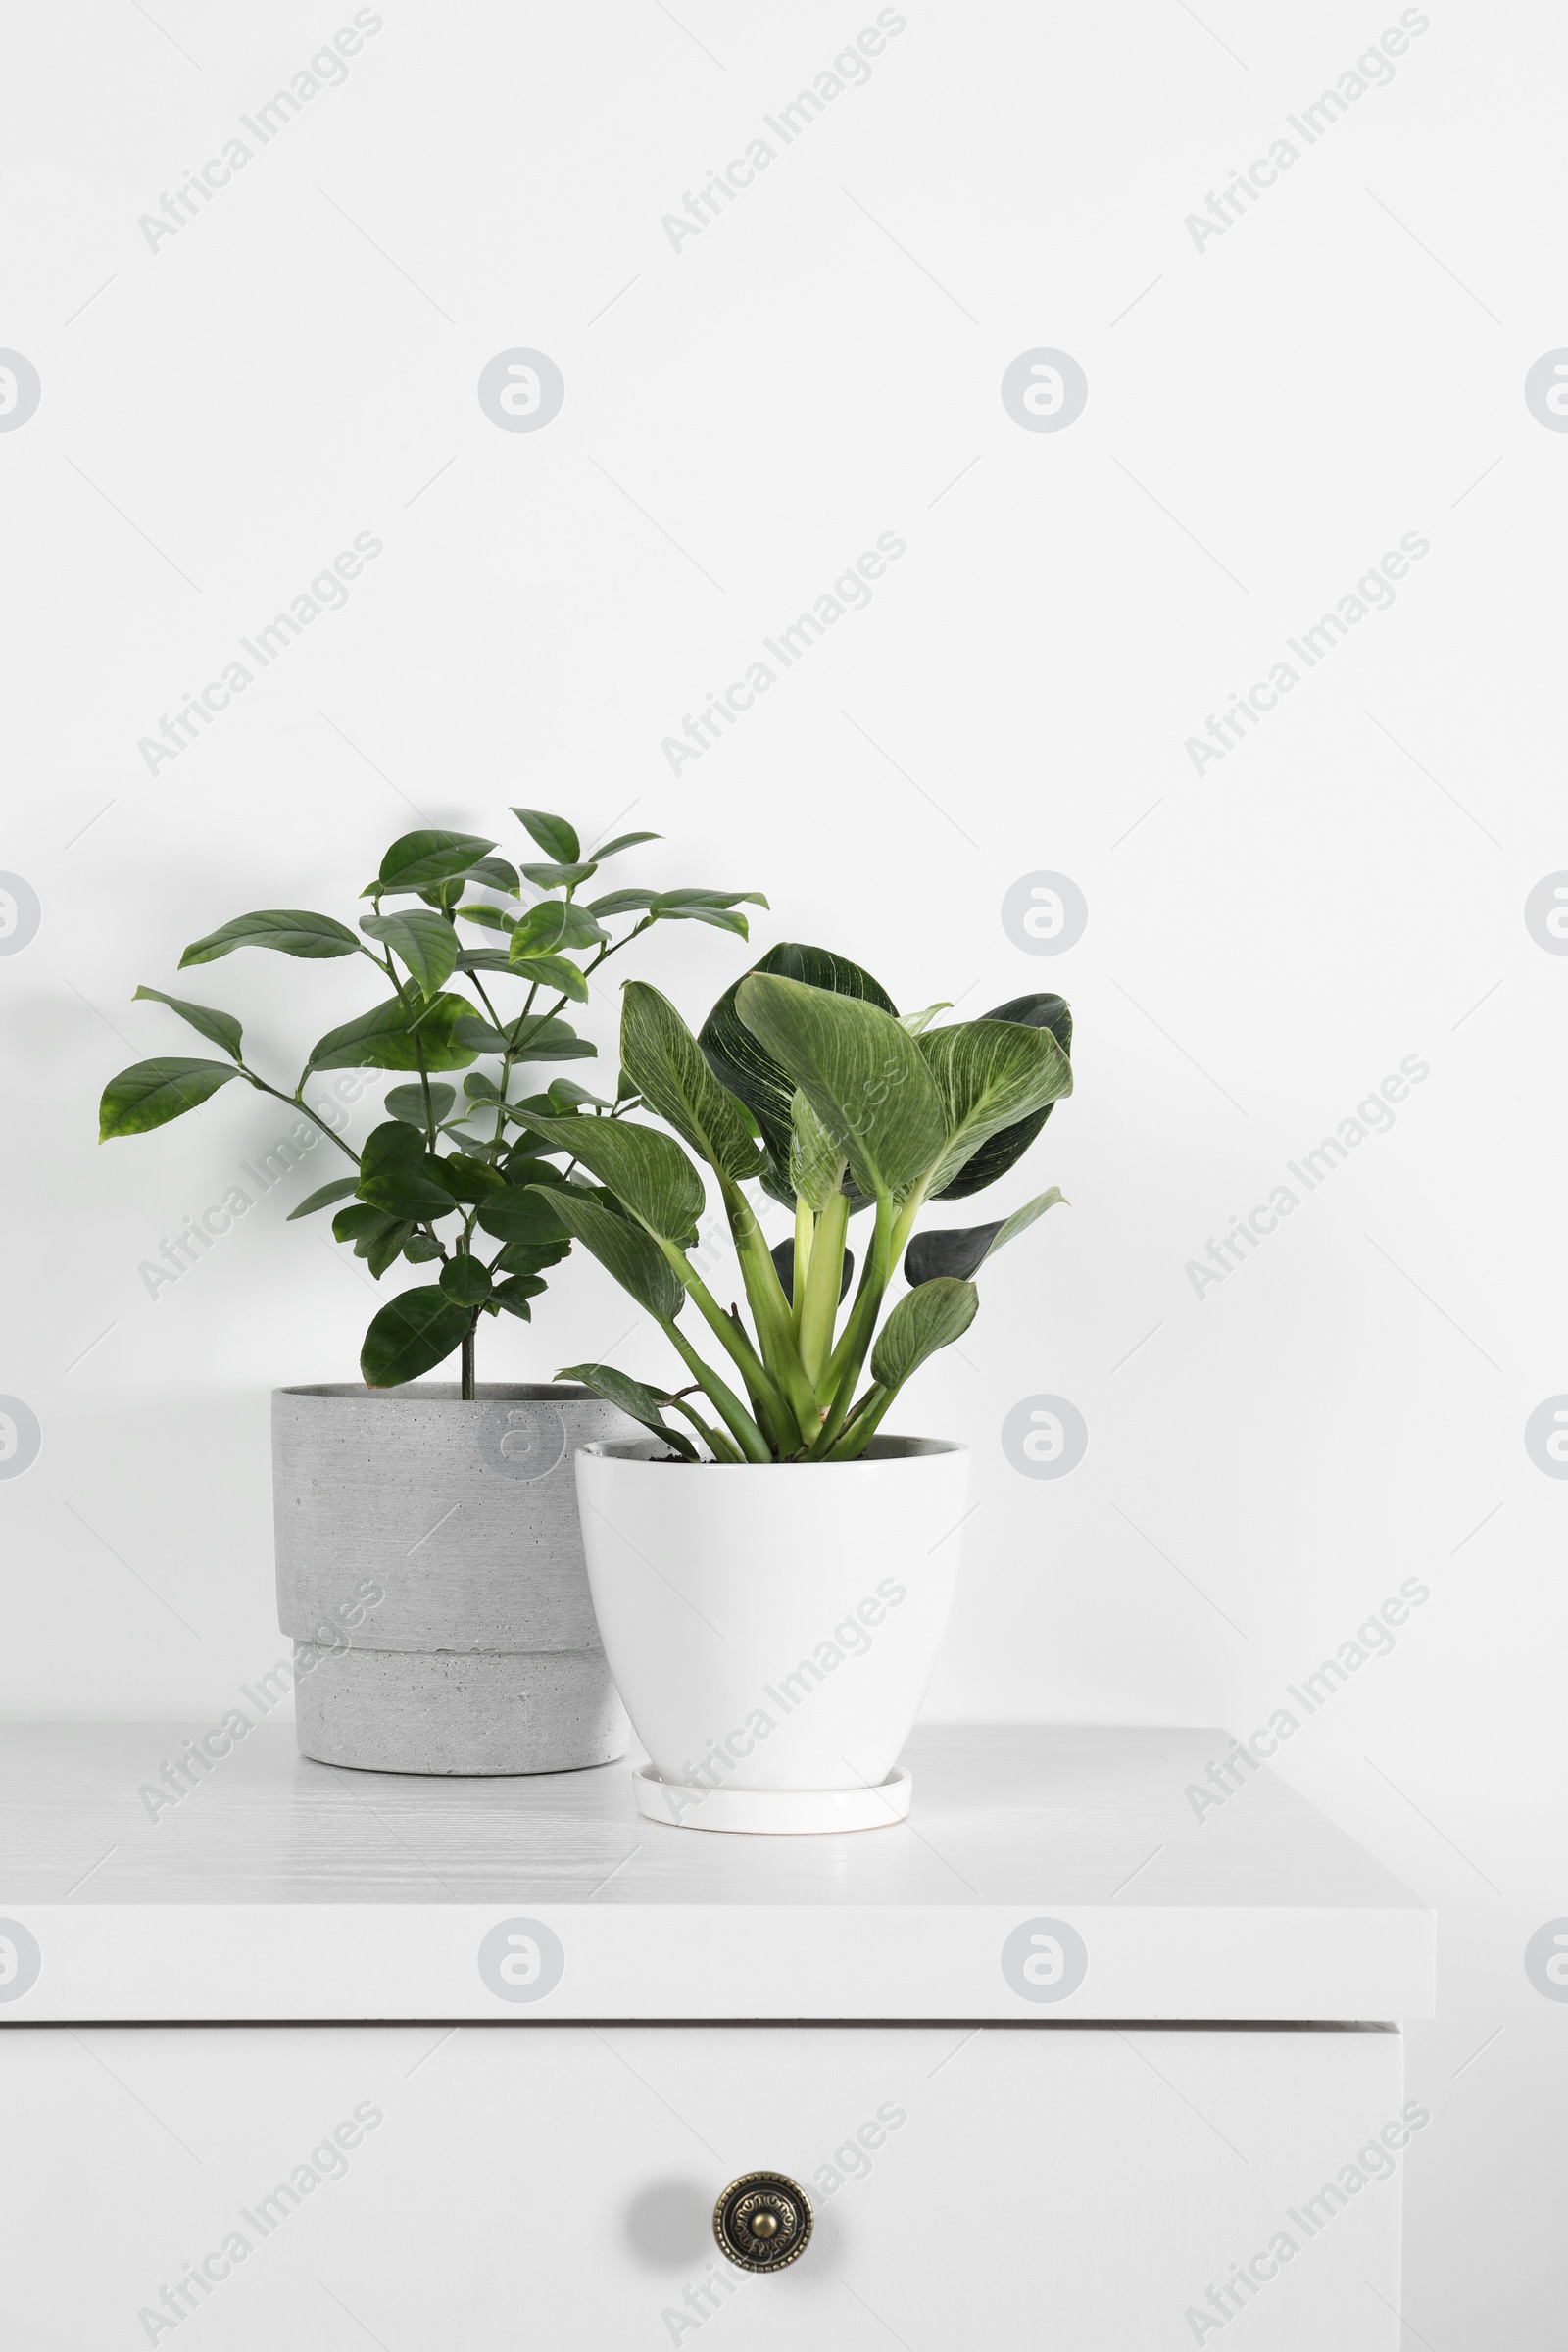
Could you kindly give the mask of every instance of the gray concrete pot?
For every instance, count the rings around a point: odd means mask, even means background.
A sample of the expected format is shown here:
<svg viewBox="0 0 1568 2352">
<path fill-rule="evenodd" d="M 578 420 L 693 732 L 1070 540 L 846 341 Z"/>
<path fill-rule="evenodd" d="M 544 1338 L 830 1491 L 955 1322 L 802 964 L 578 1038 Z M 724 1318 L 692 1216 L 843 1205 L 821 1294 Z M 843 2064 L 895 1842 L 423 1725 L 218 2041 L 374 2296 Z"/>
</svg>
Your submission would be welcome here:
<svg viewBox="0 0 1568 2352">
<path fill-rule="evenodd" d="M 575 1385 L 480 1385 L 477 1398 L 464 1401 L 455 1383 L 421 1383 L 377 1393 L 352 1384 L 280 1389 L 272 1394 L 274 1520 L 279 1627 L 294 1640 L 299 1750 L 320 1761 L 387 1772 L 488 1775 L 570 1770 L 613 1760 L 626 1752 L 630 1728 L 608 1670 L 588 1590 L 574 1481 L 574 1453 L 591 1439 L 634 1440 L 639 1431 L 616 1409 Z"/>
</svg>

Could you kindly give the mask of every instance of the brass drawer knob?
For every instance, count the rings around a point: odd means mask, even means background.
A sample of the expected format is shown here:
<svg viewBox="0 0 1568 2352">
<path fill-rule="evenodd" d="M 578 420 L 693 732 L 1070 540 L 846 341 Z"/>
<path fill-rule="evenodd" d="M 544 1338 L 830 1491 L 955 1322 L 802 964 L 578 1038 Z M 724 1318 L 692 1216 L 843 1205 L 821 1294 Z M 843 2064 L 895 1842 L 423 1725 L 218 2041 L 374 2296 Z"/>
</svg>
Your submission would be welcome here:
<svg viewBox="0 0 1568 2352">
<path fill-rule="evenodd" d="M 791 2178 L 775 2172 L 753 2172 L 737 2178 L 720 2194 L 713 2212 L 713 2233 L 722 2252 L 736 2266 L 753 2273 L 773 2273 L 796 2261 L 805 2250 L 812 2230 L 812 2210 L 806 2192 Z"/>
</svg>

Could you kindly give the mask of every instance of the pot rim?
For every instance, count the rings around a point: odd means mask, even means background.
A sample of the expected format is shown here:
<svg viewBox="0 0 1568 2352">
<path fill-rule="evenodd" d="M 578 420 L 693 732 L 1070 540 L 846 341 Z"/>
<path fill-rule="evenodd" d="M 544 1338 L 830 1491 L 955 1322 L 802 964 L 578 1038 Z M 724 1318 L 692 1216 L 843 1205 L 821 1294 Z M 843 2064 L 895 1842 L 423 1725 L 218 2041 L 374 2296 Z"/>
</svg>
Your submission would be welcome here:
<svg viewBox="0 0 1568 2352">
<path fill-rule="evenodd" d="M 475 1398 L 463 1399 L 460 1381 L 443 1382 L 414 1382 L 387 1389 L 372 1389 L 362 1383 L 317 1383 L 279 1386 L 271 1392 L 274 1396 L 305 1397 L 394 1404 L 526 1402 L 553 1403 L 605 1400 L 585 1386 L 572 1383 L 477 1383 Z"/>
<path fill-rule="evenodd" d="M 848 1463 L 772 1462 L 767 1464 L 677 1461 L 672 1465 L 666 1455 L 657 1452 L 662 1441 L 652 1436 L 644 1440 L 591 1440 L 577 1449 L 579 1455 L 631 1468 L 696 1467 L 739 1473 L 765 1467 L 774 1471 L 814 1472 L 822 1468 L 891 1467 L 904 1463 L 970 1454 L 972 1448 L 963 1442 L 879 1432 L 870 1442 L 864 1454 Z"/>
</svg>

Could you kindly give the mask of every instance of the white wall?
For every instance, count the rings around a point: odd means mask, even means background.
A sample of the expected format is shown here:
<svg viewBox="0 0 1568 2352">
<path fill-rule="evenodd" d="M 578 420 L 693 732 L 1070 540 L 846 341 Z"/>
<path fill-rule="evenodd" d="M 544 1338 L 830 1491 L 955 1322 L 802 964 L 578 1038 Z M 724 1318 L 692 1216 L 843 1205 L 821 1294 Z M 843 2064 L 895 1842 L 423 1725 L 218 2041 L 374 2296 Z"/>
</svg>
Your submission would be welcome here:
<svg viewBox="0 0 1568 2352">
<path fill-rule="evenodd" d="M 906 1005 L 1060 986 L 1076 1005 L 1078 1092 L 999 1203 L 1058 1180 L 1072 1199 L 995 1270 L 971 1340 L 926 1374 L 911 1412 L 976 1446 L 984 1497 L 934 1715 L 1258 1725 L 1409 1578 L 1430 1596 L 1280 1750 L 1277 1768 L 1441 1906 L 1442 2019 L 1410 2034 L 1411 2073 L 1435 2119 L 1412 2161 L 1407 2314 L 1420 2342 L 1548 2345 L 1566 2009 L 1527 1982 L 1526 1937 L 1568 1907 L 1562 1813 L 1563 1488 L 1526 1456 L 1526 1415 L 1568 1385 L 1561 1336 L 1562 961 L 1526 932 L 1526 893 L 1565 864 L 1559 719 L 1567 443 L 1526 408 L 1526 369 L 1561 343 L 1563 17 L 1545 6 L 1433 4 L 1396 67 L 1311 145 L 1285 126 L 1400 17 L 1364 6 L 908 7 L 873 70 L 787 147 L 760 126 L 877 16 L 811 0 L 771 20 L 711 0 L 576 10 L 384 5 L 358 56 L 185 226 L 151 249 L 138 222 L 353 16 L 289 0 L 253 18 L 162 0 L 156 16 L 104 3 L 13 24 L 7 294 L 0 334 L 40 371 L 38 414 L 0 442 L 11 717 L 0 861 L 37 892 L 42 927 L 0 970 L 9 1080 L 2 1388 L 37 1414 L 42 1454 L 1 1492 L 7 1712 L 208 1718 L 279 1648 L 270 1594 L 268 1388 L 353 1374 L 371 1291 L 318 1228 L 283 1226 L 327 1147 L 154 1299 L 137 1269 L 287 1123 L 237 1088 L 159 1137 L 95 1149 L 96 1094 L 122 1063 L 189 1044 L 137 981 L 231 1006 L 273 1070 L 366 1001 L 352 967 L 248 956 L 173 981 L 183 943 L 249 906 L 298 903 L 346 914 L 383 846 L 421 817 L 513 837 L 513 800 L 666 835 L 626 878 L 765 887 L 755 936 L 832 943 L 870 965 Z M 384 546 L 352 590 L 180 756 L 149 773 L 137 743 L 363 531 Z M 907 552 L 718 745 L 672 775 L 661 742 L 886 531 Z M 489 1337 L 492 1374 L 535 1377 L 618 1340 L 627 1318 L 605 1278 L 575 1263 L 536 1319 Z M 999 1440 L 1008 1408 L 1040 1393 L 1069 1397 L 1088 1420 L 1088 1456 L 1060 1482 L 1018 1476 Z M 498 431 L 474 397 L 480 368 L 514 345 L 552 355 L 566 402 L 543 432 Z M 1057 957 L 1025 956 L 1002 926 L 1004 893 L 1040 868 L 1072 876 L 1090 907 L 1084 938 Z M 1061 347 L 1087 371 L 1088 407 L 1063 432 L 1022 431 L 998 396 L 1009 361 Z M 741 965 L 741 944 L 690 927 L 659 937 L 640 968 L 699 1014 Z M 1283 650 L 1408 533 L 1428 551 L 1314 670 Z M 1429 1074 L 1312 1195 L 1284 1172 L 1411 1055 Z M 727 213 L 674 250 L 661 218 L 760 132 L 780 152 Z M 1197 774 L 1185 741 L 1282 658 L 1303 674 L 1243 744 Z M 1283 134 L 1300 153 L 1250 212 L 1199 246 L 1184 218 Z M 1187 1264 L 1282 1181 L 1300 1203 L 1240 1267 L 1197 1296 Z"/>
</svg>

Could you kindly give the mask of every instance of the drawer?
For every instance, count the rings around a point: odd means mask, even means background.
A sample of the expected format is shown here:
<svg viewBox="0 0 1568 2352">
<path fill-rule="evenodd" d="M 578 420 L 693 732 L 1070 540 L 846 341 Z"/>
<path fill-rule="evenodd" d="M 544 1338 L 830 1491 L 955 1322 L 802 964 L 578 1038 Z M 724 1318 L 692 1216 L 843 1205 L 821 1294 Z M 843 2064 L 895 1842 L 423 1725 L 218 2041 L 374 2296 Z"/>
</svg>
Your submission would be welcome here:
<svg viewBox="0 0 1568 2352">
<path fill-rule="evenodd" d="M 0 2341 L 45 2352 L 178 2342 L 188 2352 L 333 2352 L 376 2342 L 387 2352 L 513 2352 L 522 2343 L 609 2352 L 679 2343 L 754 2352 L 809 2342 L 815 2352 L 1042 2342 L 1088 2352 L 1147 2352 L 1219 2340 L 1242 2316 L 1248 2352 L 1396 2352 L 1402 2152 L 1426 2112 L 1405 2099 L 1400 2037 L 1390 2029 L 1070 2026 L 550 2025 L 509 2021 L 492 2025 L 10 2027 L 0 2033 Z M 815 2207 L 810 2242 L 786 2270 L 754 2277 L 720 2258 L 710 2229 L 715 2196 L 735 2176 L 762 2168 L 793 2176 Z"/>
</svg>

